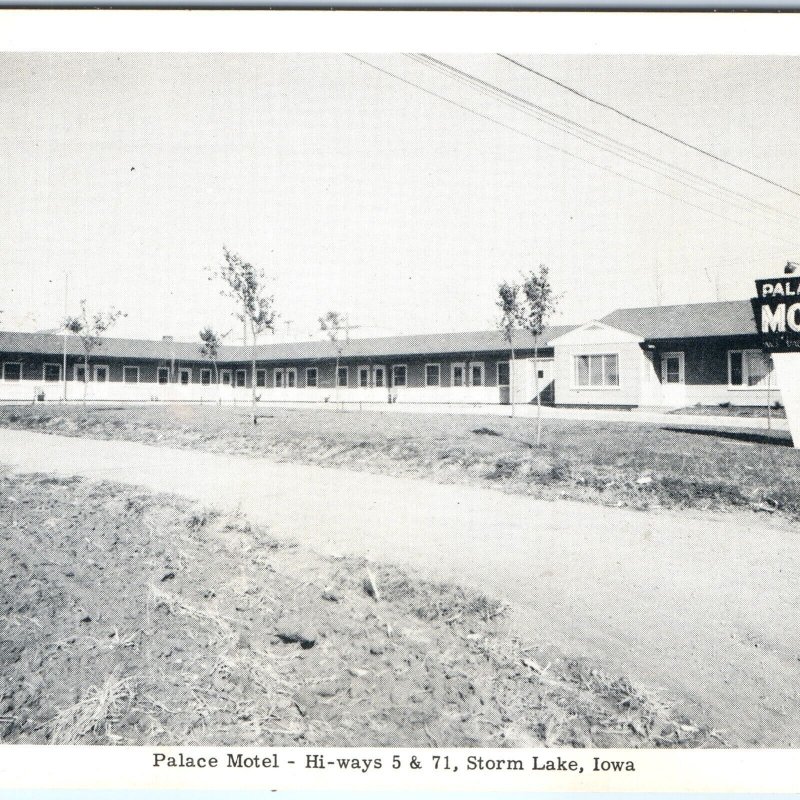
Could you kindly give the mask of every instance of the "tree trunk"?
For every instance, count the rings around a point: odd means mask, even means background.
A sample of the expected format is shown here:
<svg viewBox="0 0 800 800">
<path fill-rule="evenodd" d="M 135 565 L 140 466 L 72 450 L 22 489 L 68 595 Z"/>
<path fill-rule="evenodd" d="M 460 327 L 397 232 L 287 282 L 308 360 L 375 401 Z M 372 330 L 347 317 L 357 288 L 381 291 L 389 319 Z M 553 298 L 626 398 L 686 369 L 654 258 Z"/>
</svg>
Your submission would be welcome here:
<svg viewBox="0 0 800 800">
<path fill-rule="evenodd" d="M 515 356 L 515 349 L 512 343 L 511 348 L 511 359 L 509 363 L 509 390 L 511 409 L 511 417 L 513 418 L 515 415 L 514 381 L 513 374 L 513 367 Z"/>
<path fill-rule="evenodd" d="M 88 372 L 88 352 L 86 352 L 84 360 L 84 378 L 83 401 L 83 405 L 86 406 L 87 402 L 87 394 L 89 373 Z"/>
<path fill-rule="evenodd" d="M 256 364 L 256 333 L 254 325 L 251 329 L 252 337 L 252 361 L 251 384 L 252 416 L 253 425 L 257 424 L 256 407 L 256 382 L 255 378 Z"/>
<path fill-rule="evenodd" d="M 342 410 L 339 406 L 339 372 L 340 356 L 337 350 L 337 355 L 335 365 L 334 383 L 335 391 L 335 404 L 338 410 Z"/>
<path fill-rule="evenodd" d="M 538 355 L 538 336 L 534 336 L 534 368 L 535 388 L 537 407 L 537 437 L 536 442 L 538 448 L 541 444 L 541 396 L 539 384 Z"/>
</svg>

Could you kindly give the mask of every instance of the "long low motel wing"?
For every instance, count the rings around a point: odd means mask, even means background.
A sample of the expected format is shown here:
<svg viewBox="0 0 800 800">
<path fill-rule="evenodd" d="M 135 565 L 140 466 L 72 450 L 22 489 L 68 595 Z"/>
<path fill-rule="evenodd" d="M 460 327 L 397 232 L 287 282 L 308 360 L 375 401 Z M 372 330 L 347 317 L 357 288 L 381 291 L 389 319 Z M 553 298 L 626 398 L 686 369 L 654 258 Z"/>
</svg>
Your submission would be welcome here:
<svg viewBox="0 0 800 800">
<path fill-rule="evenodd" d="M 513 362 L 507 344 L 498 331 L 352 339 L 343 349 L 337 370 L 335 346 L 327 341 L 259 345 L 253 377 L 250 347 L 222 346 L 215 366 L 200 353 L 200 343 L 107 338 L 91 353 L 87 371 L 81 341 L 74 336 L 0 331 L 0 401 L 79 400 L 84 397 L 99 401 L 224 402 L 249 401 L 253 378 L 260 401 L 508 404 L 512 390 L 517 403 L 536 402 L 537 391 L 544 403 L 561 406 L 672 407 L 699 404 L 763 405 L 780 400 L 769 358 L 762 351 L 749 300 L 729 302 L 623 309 L 580 326 L 550 326 L 538 340 L 538 365 L 534 367 L 534 339 L 518 332 Z"/>
</svg>

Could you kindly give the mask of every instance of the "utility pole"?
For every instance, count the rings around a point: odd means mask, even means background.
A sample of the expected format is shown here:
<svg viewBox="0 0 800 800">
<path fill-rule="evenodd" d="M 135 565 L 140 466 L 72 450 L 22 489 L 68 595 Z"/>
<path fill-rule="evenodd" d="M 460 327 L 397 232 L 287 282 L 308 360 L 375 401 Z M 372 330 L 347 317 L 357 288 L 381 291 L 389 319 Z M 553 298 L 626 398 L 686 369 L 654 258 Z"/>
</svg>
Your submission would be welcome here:
<svg viewBox="0 0 800 800">
<path fill-rule="evenodd" d="M 63 400 L 66 404 L 67 398 L 67 334 L 66 321 L 68 314 L 68 289 L 69 273 L 65 270 L 64 275 L 64 318 L 62 322 L 63 330 L 63 351 L 62 372 L 63 394 Z"/>
</svg>

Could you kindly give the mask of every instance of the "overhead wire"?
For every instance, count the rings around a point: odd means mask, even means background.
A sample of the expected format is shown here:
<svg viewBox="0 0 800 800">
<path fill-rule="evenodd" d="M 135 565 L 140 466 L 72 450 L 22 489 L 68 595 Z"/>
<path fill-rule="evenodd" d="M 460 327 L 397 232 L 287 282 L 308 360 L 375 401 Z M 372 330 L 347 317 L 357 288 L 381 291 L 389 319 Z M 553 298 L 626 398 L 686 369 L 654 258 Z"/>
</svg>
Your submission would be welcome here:
<svg viewBox="0 0 800 800">
<path fill-rule="evenodd" d="M 501 88 L 465 71 L 425 54 L 406 54 L 409 58 L 456 80 L 521 111 L 543 123 L 624 160 L 651 171 L 685 187 L 749 213 L 754 210 L 725 197 L 721 197 L 705 188 L 701 188 L 655 168 L 647 162 L 651 161 L 682 174 L 693 180 L 738 198 L 759 207 L 765 215 L 769 212 L 783 216 L 795 222 L 800 222 L 800 217 L 739 192 L 652 154 L 623 142 Z"/>
<path fill-rule="evenodd" d="M 729 160 L 715 154 L 691 143 L 656 126 L 643 121 L 627 113 L 616 107 L 585 94 L 576 89 L 510 57 L 498 52 L 499 57 L 587 101 L 613 112 L 629 121 L 646 128 L 706 156 L 794 195 L 800 198 L 800 192 Z"/>
<path fill-rule="evenodd" d="M 553 144 L 517 127 L 510 125 L 423 86 L 351 53 L 344 53 L 350 58 L 372 69 L 447 103 L 505 129 L 521 135 L 550 149 L 568 156 L 614 176 L 691 207 L 741 227 L 745 227 L 741 221 L 658 188 L 609 167 L 597 163 L 560 146 Z M 794 246 L 795 242 L 777 234 L 758 231 L 761 235 L 790 244 Z"/>
</svg>

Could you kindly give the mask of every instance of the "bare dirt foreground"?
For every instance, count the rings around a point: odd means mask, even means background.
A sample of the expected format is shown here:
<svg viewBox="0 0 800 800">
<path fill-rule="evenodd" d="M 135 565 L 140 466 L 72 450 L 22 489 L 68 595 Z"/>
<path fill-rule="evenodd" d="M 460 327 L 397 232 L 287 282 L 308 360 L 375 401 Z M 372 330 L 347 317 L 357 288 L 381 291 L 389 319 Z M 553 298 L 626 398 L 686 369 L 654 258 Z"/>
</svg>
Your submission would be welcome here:
<svg viewBox="0 0 800 800">
<path fill-rule="evenodd" d="M 205 511 L 180 498 L 76 478 L 14 473 L 0 471 L 0 535 L 2 539 L 0 646 L 0 731 L 4 741 L 62 744 L 372 745 L 501 746 L 699 746 L 721 742 L 708 728 L 692 723 L 666 702 L 620 678 L 609 677 L 587 661 L 528 646 L 509 635 L 506 608 L 496 600 L 448 585 L 428 583 L 401 571 L 352 558 L 326 558 L 291 543 L 278 541 L 241 517 Z"/>
<path fill-rule="evenodd" d="M 269 525 L 272 538 L 297 541 L 325 555 L 357 554 L 378 562 L 396 564 L 427 580 L 473 587 L 487 596 L 509 600 L 514 627 L 527 642 L 587 657 L 609 674 L 630 676 L 681 701 L 688 717 L 700 720 L 703 708 L 728 745 L 795 746 L 800 742 L 800 630 L 794 625 L 800 573 L 800 539 L 794 526 L 776 515 L 644 512 L 565 501 L 549 502 L 485 489 L 294 464 L 280 464 L 257 458 L 7 430 L 0 432 L 2 458 L 26 471 L 44 471 L 115 481 L 172 492 L 226 509 L 240 509 L 250 520 Z M 440 649 L 424 647 L 429 658 L 441 660 Z"/>
</svg>

